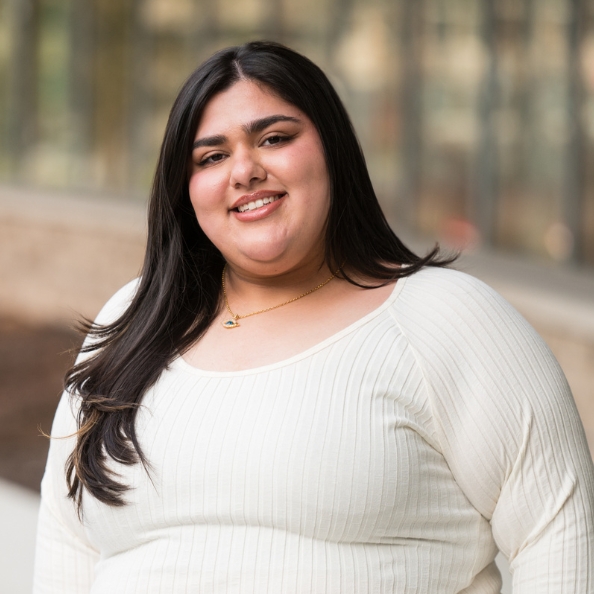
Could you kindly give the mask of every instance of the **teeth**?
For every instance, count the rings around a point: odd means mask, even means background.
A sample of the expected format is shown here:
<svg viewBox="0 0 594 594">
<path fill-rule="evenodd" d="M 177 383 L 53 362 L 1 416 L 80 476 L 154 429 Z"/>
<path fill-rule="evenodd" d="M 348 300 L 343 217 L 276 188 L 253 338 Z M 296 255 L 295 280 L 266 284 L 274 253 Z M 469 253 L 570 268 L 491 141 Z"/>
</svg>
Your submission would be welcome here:
<svg viewBox="0 0 594 594">
<path fill-rule="evenodd" d="M 256 209 L 273 202 L 281 198 L 285 194 L 281 194 L 274 196 L 256 200 L 240 206 L 236 209 L 240 212 L 244 212 Z"/>
</svg>

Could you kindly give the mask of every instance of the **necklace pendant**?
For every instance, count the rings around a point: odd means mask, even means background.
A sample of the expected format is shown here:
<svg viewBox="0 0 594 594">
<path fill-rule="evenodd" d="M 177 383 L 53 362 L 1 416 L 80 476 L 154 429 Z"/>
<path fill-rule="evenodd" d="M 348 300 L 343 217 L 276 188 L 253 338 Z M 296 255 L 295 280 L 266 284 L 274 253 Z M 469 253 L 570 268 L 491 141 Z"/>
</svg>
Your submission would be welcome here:
<svg viewBox="0 0 594 594">
<path fill-rule="evenodd" d="M 226 329 L 230 329 L 235 328 L 240 326 L 240 325 L 235 319 L 231 318 L 230 319 L 223 321 L 222 324 Z"/>
</svg>

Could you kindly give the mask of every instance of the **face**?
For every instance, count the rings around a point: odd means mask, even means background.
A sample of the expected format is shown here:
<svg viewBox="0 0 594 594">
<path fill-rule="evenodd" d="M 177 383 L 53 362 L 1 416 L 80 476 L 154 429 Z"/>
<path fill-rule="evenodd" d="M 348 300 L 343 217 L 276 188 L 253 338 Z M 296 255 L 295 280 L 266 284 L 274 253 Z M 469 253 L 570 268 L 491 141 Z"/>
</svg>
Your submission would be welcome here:
<svg viewBox="0 0 594 594">
<path fill-rule="evenodd" d="M 329 180 L 322 145 L 315 126 L 303 112 L 254 82 L 243 80 L 212 98 L 205 108 L 197 129 L 192 156 L 189 190 L 190 198 L 200 226 L 230 265 L 260 274 L 280 274 L 310 261 L 315 267 L 322 263 L 325 224 L 329 208 Z"/>
</svg>

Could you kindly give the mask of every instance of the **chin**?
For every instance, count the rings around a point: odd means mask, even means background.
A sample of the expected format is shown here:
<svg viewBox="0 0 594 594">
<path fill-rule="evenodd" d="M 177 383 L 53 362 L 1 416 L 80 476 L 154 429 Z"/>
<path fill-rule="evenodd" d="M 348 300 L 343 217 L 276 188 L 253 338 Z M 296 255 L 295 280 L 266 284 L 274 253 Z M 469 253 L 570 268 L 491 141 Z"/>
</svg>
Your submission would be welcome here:
<svg viewBox="0 0 594 594">
<path fill-rule="evenodd" d="M 264 265 L 269 264 L 273 264 L 281 261 L 289 255 L 288 250 L 288 245 L 284 242 L 258 241 L 250 245 L 242 245 L 239 251 L 243 259 L 250 261 L 257 265 L 258 264 Z"/>
<path fill-rule="evenodd" d="M 258 253 L 243 254 L 242 259 L 246 267 L 260 268 L 278 265 L 284 261 L 283 254 L 265 253 L 258 252 Z"/>
</svg>

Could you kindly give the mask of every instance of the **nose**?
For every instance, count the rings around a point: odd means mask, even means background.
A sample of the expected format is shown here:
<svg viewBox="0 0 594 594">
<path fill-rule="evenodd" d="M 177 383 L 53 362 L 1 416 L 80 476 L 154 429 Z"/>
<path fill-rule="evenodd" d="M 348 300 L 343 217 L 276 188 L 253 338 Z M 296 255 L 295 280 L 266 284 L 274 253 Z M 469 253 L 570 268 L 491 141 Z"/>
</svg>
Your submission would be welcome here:
<svg viewBox="0 0 594 594">
<path fill-rule="evenodd" d="M 256 182 L 265 180 L 267 175 L 265 168 L 258 157 L 257 149 L 242 148 L 235 151 L 232 157 L 232 165 L 230 177 L 230 183 L 234 188 L 249 187 Z"/>
</svg>

